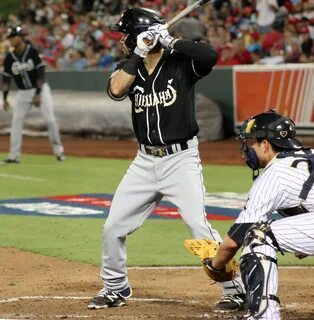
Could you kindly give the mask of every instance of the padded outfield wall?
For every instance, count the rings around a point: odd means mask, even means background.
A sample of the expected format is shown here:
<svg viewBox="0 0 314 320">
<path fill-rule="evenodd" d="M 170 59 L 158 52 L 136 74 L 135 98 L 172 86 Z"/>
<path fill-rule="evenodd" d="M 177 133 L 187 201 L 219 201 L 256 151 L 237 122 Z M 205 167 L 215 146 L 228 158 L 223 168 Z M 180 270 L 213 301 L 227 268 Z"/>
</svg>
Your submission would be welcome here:
<svg viewBox="0 0 314 320">
<path fill-rule="evenodd" d="M 196 90 L 211 99 L 218 104 L 222 112 L 224 120 L 224 131 L 227 136 L 232 135 L 236 127 L 246 118 L 253 114 L 267 110 L 270 107 L 274 108 L 295 120 L 297 127 L 305 133 L 314 133 L 314 64 L 284 64 L 286 65 L 268 66 L 237 66 L 232 68 L 226 67 L 216 67 L 209 75 L 198 82 Z M 62 71 L 54 72 L 50 71 L 47 75 L 48 81 L 53 89 L 81 91 L 104 91 L 110 75 L 111 71 Z"/>
</svg>

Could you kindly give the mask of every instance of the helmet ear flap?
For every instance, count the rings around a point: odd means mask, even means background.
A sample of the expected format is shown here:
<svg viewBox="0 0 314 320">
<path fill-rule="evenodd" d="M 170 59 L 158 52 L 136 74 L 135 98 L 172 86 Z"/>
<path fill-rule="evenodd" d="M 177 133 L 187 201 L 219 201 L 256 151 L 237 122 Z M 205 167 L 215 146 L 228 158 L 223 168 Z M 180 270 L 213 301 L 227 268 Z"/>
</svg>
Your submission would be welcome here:
<svg viewBox="0 0 314 320">
<path fill-rule="evenodd" d="M 131 37 L 133 36 L 128 35 L 124 42 L 124 46 L 126 47 L 125 53 L 126 57 L 130 57 L 132 55 L 134 50 L 136 46 L 136 38 Z"/>
</svg>

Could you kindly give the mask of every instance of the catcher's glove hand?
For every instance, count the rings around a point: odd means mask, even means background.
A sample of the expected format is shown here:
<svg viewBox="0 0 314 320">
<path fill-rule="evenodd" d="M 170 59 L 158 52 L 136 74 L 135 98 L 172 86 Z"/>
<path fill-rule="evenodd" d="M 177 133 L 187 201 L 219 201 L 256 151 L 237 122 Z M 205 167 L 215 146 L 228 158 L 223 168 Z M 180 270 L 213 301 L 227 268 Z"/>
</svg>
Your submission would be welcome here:
<svg viewBox="0 0 314 320">
<path fill-rule="evenodd" d="M 223 269 L 219 270 L 213 268 L 211 264 L 213 258 L 216 254 L 219 246 L 218 242 L 212 240 L 206 239 L 193 239 L 189 240 L 185 240 L 184 245 L 187 250 L 193 254 L 198 256 L 202 262 L 203 268 L 206 273 L 210 278 L 216 282 L 222 282 L 229 281 L 234 279 L 236 273 L 237 265 L 235 259 L 232 259 Z"/>
</svg>

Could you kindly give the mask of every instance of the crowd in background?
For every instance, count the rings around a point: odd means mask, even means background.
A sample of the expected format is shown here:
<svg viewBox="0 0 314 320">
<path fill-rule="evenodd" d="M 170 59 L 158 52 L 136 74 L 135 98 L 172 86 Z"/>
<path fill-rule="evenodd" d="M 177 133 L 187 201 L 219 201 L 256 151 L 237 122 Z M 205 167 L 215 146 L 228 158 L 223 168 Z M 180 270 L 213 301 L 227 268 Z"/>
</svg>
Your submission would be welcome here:
<svg viewBox="0 0 314 320">
<path fill-rule="evenodd" d="M 174 36 L 198 41 L 208 40 L 219 52 L 218 66 L 227 66 L 245 64 L 314 63 L 314 0 L 217 0 L 212 4 L 204 5 L 176 24 L 170 30 Z M 7 28 L 11 26 L 22 25 L 26 34 L 26 39 L 41 51 L 44 59 L 49 69 L 60 70 L 65 69 L 80 70 L 96 68 L 114 68 L 116 62 L 121 58 L 122 52 L 119 44 L 120 34 L 110 31 L 107 27 L 117 22 L 122 12 L 128 7 L 139 6 L 159 10 L 167 21 L 176 14 L 184 9 L 189 0 L 62 0 L 22 0 L 20 10 L 16 15 L 10 15 L 5 21 L 1 21 L 0 30 L 0 56 L 1 62 L 10 48 L 10 44 L 6 38 Z"/>
</svg>

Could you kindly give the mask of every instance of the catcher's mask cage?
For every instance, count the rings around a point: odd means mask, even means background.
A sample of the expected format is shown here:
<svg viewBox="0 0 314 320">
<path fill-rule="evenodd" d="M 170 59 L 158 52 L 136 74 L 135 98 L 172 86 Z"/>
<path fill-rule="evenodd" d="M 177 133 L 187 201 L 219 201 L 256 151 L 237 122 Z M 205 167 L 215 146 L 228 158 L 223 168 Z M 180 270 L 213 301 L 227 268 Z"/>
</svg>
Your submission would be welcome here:
<svg viewBox="0 0 314 320">
<path fill-rule="evenodd" d="M 162 17 L 160 13 L 154 10 L 145 8 L 129 8 L 122 14 L 117 24 L 109 27 L 110 30 L 119 32 L 128 35 L 124 43 L 124 44 L 131 53 L 135 50 L 137 37 L 140 33 L 148 30 L 148 28 L 154 24 L 165 24 L 166 22 L 164 18 Z"/>
<path fill-rule="evenodd" d="M 21 26 L 17 26 L 13 28 L 9 28 L 7 31 L 7 38 L 11 38 L 17 36 L 23 37 L 25 35 L 23 31 L 23 28 Z"/>
<path fill-rule="evenodd" d="M 258 139 L 265 139 L 275 146 L 288 150 L 300 150 L 304 148 L 302 144 L 295 138 L 296 134 L 295 123 L 290 119 L 281 115 L 273 110 L 262 113 L 245 120 L 241 126 L 238 137 L 241 141 L 240 151 L 247 164 L 253 171 L 253 180 L 255 180 L 259 174 L 258 170 L 260 167 L 259 160 L 254 149 L 252 148 L 252 144 Z"/>
</svg>

